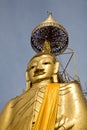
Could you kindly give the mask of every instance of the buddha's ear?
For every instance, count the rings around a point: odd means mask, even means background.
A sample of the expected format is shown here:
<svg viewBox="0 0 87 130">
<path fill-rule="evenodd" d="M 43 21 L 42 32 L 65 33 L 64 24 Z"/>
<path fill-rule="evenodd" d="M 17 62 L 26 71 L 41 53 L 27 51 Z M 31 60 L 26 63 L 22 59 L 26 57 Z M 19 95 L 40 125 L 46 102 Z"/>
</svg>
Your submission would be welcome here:
<svg viewBox="0 0 87 130">
<path fill-rule="evenodd" d="M 27 68 L 26 73 L 26 91 L 30 89 L 31 86 L 31 82 L 30 81 L 28 72 L 29 70 Z"/>
<path fill-rule="evenodd" d="M 60 62 L 56 61 L 54 65 L 54 74 L 56 74 L 58 72 L 59 68 Z"/>
<path fill-rule="evenodd" d="M 60 63 L 59 62 L 55 62 L 54 67 L 54 71 L 52 77 L 54 83 L 58 83 L 58 72 Z"/>
</svg>

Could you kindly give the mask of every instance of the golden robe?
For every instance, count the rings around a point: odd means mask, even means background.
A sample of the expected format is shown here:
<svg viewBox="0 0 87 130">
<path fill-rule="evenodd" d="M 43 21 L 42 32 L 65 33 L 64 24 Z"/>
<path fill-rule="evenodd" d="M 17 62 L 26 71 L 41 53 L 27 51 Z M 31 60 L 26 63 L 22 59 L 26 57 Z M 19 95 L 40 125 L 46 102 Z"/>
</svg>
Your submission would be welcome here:
<svg viewBox="0 0 87 130">
<path fill-rule="evenodd" d="M 34 128 L 36 120 L 37 120 L 38 114 L 40 111 L 41 106 L 44 100 L 44 94 L 47 86 L 39 87 L 36 86 L 25 92 L 24 93 L 8 102 L 4 109 L 3 110 L 0 116 L 0 130 L 30 130 L 33 128 Z M 78 83 L 64 83 L 64 84 L 60 84 L 60 87 L 58 96 L 59 98 L 57 110 L 56 120 L 58 123 L 59 124 L 57 128 L 58 130 L 62 130 L 62 126 L 66 128 L 66 130 L 87 130 L 87 106 L 86 101 L 82 93 L 82 91 Z M 66 123 L 60 123 L 64 121 L 63 120 L 62 117 L 67 117 L 67 120 L 63 122 L 65 122 Z M 59 88 L 59 83 L 58 86 Z M 51 98 L 53 98 L 52 96 Z M 50 123 L 49 124 L 50 126 Z"/>
</svg>

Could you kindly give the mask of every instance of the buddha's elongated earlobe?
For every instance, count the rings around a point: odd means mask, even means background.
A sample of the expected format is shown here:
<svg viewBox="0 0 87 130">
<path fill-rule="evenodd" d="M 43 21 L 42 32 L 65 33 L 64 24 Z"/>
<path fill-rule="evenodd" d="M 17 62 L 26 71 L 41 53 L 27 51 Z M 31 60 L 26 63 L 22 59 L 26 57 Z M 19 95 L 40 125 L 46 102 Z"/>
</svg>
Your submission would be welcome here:
<svg viewBox="0 0 87 130">
<path fill-rule="evenodd" d="M 58 83 L 58 75 L 57 74 L 53 74 L 52 77 L 52 79 L 54 83 Z"/>
<path fill-rule="evenodd" d="M 58 61 L 56 61 L 54 65 L 54 74 L 58 73 L 60 62 Z"/>
<path fill-rule="evenodd" d="M 29 78 L 28 72 L 28 68 L 26 71 L 26 91 L 30 89 L 31 87 L 31 82 Z"/>
<path fill-rule="evenodd" d="M 58 71 L 60 62 L 59 64 L 59 62 L 55 62 L 54 68 L 54 72 L 52 76 L 53 82 L 58 82 Z"/>
</svg>

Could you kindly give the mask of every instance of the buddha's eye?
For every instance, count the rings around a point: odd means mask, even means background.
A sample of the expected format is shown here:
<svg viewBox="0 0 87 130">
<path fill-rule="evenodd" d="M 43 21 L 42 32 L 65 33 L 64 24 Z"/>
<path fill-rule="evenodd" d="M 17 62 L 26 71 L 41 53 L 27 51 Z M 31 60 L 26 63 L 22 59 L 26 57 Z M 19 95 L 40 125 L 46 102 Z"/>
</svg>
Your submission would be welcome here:
<svg viewBox="0 0 87 130">
<path fill-rule="evenodd" d="M 33 69 L 34 67 L 35 69 L 35 65 L 34 65 L 30 67 L 29 70 Z"/>
<path fill-rule="evenodd" d="M 51 62 L 43 62 L 44 65 L 51 64 Z"/>
</svg>

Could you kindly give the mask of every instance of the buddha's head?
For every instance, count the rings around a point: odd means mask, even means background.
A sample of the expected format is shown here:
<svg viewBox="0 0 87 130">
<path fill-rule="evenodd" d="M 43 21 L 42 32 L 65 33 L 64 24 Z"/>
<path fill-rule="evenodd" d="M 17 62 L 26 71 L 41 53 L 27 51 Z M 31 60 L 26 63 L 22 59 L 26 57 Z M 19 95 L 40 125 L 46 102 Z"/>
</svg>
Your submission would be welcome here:
<svg viewBox="0 0 87 130">
<path fill-rule="evenodd" d="M 51 78 L 54 73 L 58 73 L 56 72 L 58 68 L 58 62 L 55 61 L 54 57 L 48 54 L 43 54 L 45 55 L 34 56 L 36 57 L 32 58 L 28 65 L 28 72 L 30 81 L 33 83 L 46 79 L 51 79 Z"/>
<path fill-rule="evenodd" d="M 37 83 L 38 83 L 44 80 L 48 80 L 48 79 L 52 82 L 57 82 L 57 74 L 59 66 L 59 62 L 56 61 L 55 56 L 51 53 L 50 52 L 51 48 L 50 47 L 50 42 L 46 41 L 45 41 L 42 52 L 40 53 L 39 53 L 30 60 L 28 64 L 26 74 L 26 78 L 27 82 L 32 84 Z"/>
<path fill-rule="evenodd" d="M 50 79 L 52 83 L 53 81 L 53 75 L 56 75 L 58 71 L 59 66 L 59 62 L 57 62 L 54 56 L 50 54 L 45 54 L 47 53 L 43 54 L 40 54 L 33 57 L 28 64 L 27 71 L 27 80 L 31 82 L 33 84 L 44 80 L 49 79 Z"/>
</svg>

